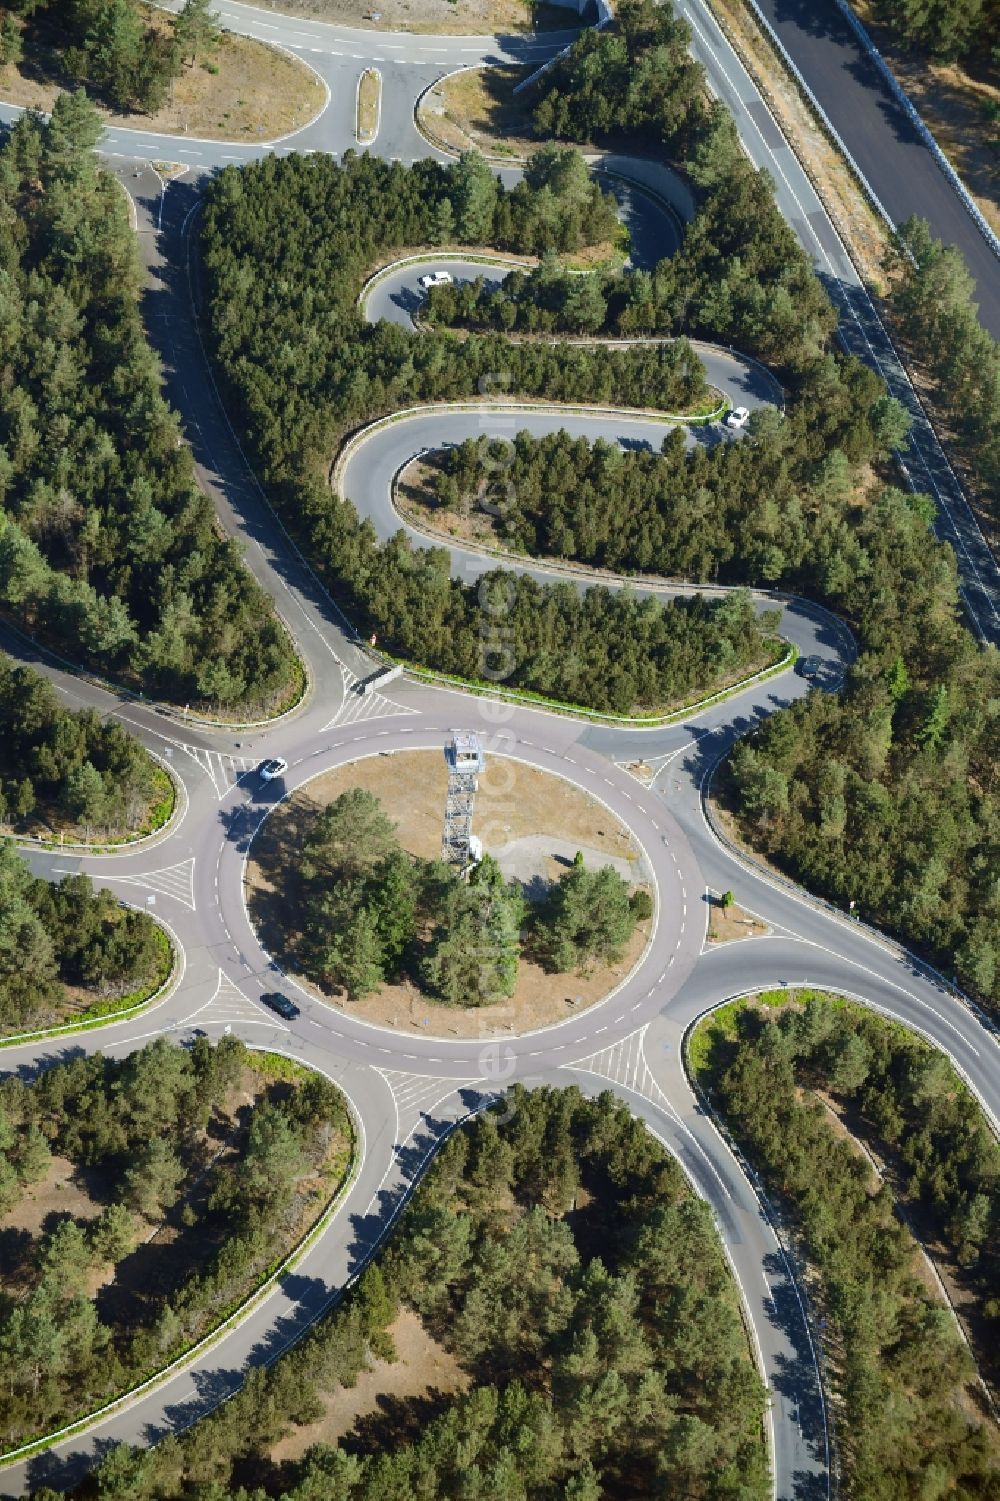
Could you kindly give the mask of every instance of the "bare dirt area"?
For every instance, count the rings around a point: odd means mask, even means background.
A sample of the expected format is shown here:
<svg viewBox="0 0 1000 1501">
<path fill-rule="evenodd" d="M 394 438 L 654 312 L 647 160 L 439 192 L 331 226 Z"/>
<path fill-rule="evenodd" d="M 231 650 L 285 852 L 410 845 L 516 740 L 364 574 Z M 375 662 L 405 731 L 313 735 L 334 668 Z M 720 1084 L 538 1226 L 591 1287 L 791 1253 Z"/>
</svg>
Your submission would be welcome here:
<svg viewBox="0 0 1000 1501">
<path fill-rule="evenodd" d="M 68 1219 L 84 1223 L 96 1219 L 112 1197 L 112 1180 L 108 1174 L 97 1168 L 82 1168 L 64 1157 L 53 1156 L 45 1175 L 39 1182 L 25 1186 L 18 1201 L 4 1216 L 0 1231 L 0 1284 L 8 1296 L 25 1296 L 30 1290 L 36 1276 L 34 1250 L 41 1235 L 52 1231 L 59 1222 Z M 90 1271 L 86 1291 L 91 1298 L 113 1275 L 113 1269 L 97 1265 Z"/>
<path fill-rule="evenodd" d="M 127 114 L 100 107 L 105 118 L 116 125 L 148 131 L 215 139 L 270 140 L 305 126 L 323 108 L 326 96 L 318 76 L 296 59 L 254 39 L 223 33 L 216 51 L 205 61 L 185 68 L 173 86 L 166 106 L 155 114 Z M 0 96 L 7 102 L 48 111 L 60 90 L 76 86 L 71 81 L 54 75 L 46 66 L 46 57 L 27 54 L 21 63 L 0 68 Z M 144 7 L 144 20 L 162 32 L 172 23 L 168 14 Z"/>
<path fill-rule="evenodd" d="M 398 1357 L 394 1363 L 376 1359 L 369 1370 L 362 1372 L 354 1386 L 320 1396 L 325 1411 L 318 1421 L 300 1427 L 271 1448 L 271 1459 L 276 1463 L 299 1460 L 310 1446 L 319 1443 L 336 1445 L 354 1430 L 363 1430 L 367 1417 L 391 1415 L 394 1404 L 422 1399 L 429 1405 L 468 1388 L 469 1378 L 452 1355 L 427 1332 L 418 1316 L 404 1307 L 390 1329 Z"/>
<path fill-rule="evenodd" d="M 734 903 L 724 907 L 719 900 L 713 900 L 710 911 L 707 939 L 709 943 L 715 945 L 765 935 L 770 931 L 768 925 L 758 918 L 750 914 Z"/>
<path fill-rule="evenodd" d="M 974 59 L 964 63 L 941 63 L 901 48 L 891 28 L 878 23 L 870 0 L 852 0 L 853 7 L 893 72 L 965 184 L 992 228 L 1000 234 L 1000 75 L 996 69 L 989 69 L 984 56 L 981 68 Z"/>
<path fill-rule="evenodd" d="M 3 1232 L 15 1231 L 36 1236 L 42 1232 L 50 1215 L 87 1220 L 97 1218 L 107 1202 L 107 1194 L 102 1191 L 102 1175 L 94 1171 L 83 1171 L 67 1158 L 53 1156 L 45 1177 L 37 1183 L 25 1187 L 17 1204 L 3 1216 Z"/>
<path fill-rule="evenodd" d="M 435 750 L 374 756 L 318 777 L 276 809 L 255 841 L 247 871 L 248 908 L 266 947 L 287 962 L 304 989 L 364 1020 L 391 1027 L 445 1036 L 474 1037 L 523 1032 L 557 1022 L 601 999 L 627 976 L 645 950 L 652 923 L 641 922 L 619 964 L 596 966 L 589 972 L 551 975 L 526 959 L 521 960 L 516 994 L 496 1005 L 460 1010 L 428 999 L 410 982 L 387 986 L 358 1002 L 330 996 L 296 971 L 292 953 L 296 935 L 296 916 L 279 894 L 288 885 L 284 877 L 316 813 L 349 788 L 360 786 L 376 795 L 397 827 L 400 843 L 413 855 L 427 859 L 439 858 L 448 775 L 442 753 Z M 577 849 L 583 850 L 588 865 L 612 864 L 636 885 L 643 880 L 642 858 L 628 830 L 606 808 L 572 784 L 506 757 L 490 756 L 479 784 L 473 829 L 510 878 L 517 878 L 534 897 L 567 870 Z"/>
<path fill-rule="evenodd" d="M 531 155 L 542 143 L 534 134 L 529 106 L 513 94 L 514 87 L 528 74 L 528 69 L 487 67 L 462 70 L 443 79 L 423 96 L 418 107 L 417 124 L 431 140 L 447 149 L 458 151 L 476 148 L 485 155 L 521 158 Z"/>
<path fill-rule="evenodd" d="M 539 30 L 569 29 L 580 23 L 572 11 L 554 5 L 534 4 L 529 0 L 372 0 L 371 5 L 359 0 L 253 0 L 258 7 L 332 23 L 378 30 L 449 35 L 482 35 L 528 33 Z"/>
<path fill-rule="evenodd" d="M 870 206 L 842 156 L 817 123 L 798 88 L 742 0 L 708 0 L 726 34 L 763 95 L 851 253 L 864 279 L 877 288 L 882 280 L 881 263 L 888 245 L 888 229 Z"/>
</svg>

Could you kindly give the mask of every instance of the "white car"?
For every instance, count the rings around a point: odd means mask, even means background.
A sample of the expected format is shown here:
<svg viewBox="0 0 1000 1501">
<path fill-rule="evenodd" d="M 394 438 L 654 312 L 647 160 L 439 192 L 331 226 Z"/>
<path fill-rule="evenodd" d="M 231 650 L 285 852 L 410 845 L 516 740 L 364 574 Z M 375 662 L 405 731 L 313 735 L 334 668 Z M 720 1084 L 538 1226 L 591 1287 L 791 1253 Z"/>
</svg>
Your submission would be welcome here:
<svg viewBox="0 0 1000 1501">
<path fill-rule="evenodd" d="M 279 756 L 263 760 L 257 770 L 262 783 L 266 783 L 283 775 L 288 766 L 287 761 Z"/>
<path fill-rule="evenodd" d="M 750 415 L 749 411 L 746 407 L 738 406 L 730 410 L 725 419 L 726 425 L 733 429 L 742 429 L 748 422 Z"/>
<path fill-rule="evenodd" d="M 426 291 L 438 286 L 447 285 L 451 284 L 453 280 L 451 274 L 444 270 L 440 270 L 423 275 L 419 279 L 419 284 L 422 289 Z"/>
</svg>

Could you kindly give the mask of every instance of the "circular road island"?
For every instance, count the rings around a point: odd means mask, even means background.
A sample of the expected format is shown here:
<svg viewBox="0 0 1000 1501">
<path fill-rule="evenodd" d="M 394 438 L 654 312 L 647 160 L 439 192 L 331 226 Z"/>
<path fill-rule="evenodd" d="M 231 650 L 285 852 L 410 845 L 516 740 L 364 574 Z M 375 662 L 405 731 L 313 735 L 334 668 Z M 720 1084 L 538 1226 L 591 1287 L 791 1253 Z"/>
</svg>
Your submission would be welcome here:
<svg viewBox="0 0 1000 1501">
<path fill-rule="evenodd" d="M 655 909 L 646 858 L 628 828 L 602 802 L 568 780 L 508 756 L 491 755 L 478 781 L 472 817 L 473 848 L 485 857 L 481 866 L 462 873 L 441 863 L 449 771 L 441 751 L 419 750 L 375 754 L 320 774 L 277 803 L 254 837 L 246 867 L 246 907 L 261 941 L 295 985 L 363 1021 L 403 1031 L 453 1038 L 520 1034 L 564 1020 L 613 993 L 641 960 L 651 936 Z"/>
</svg>

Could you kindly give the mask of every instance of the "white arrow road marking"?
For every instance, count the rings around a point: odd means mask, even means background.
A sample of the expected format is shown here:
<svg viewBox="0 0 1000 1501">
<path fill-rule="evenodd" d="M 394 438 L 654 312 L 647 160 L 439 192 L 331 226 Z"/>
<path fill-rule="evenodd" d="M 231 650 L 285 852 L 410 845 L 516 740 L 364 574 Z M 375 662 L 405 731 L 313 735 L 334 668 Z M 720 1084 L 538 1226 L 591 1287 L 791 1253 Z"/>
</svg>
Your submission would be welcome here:
<svg viewBox="0 0 1000 1501">
<path fill-rule="evenodd" d="M 157 894 L 171 897 L 179 901 L 192 911 L 196 910 L 193 885 L 194 856 L 174 865 L 139 876 L 129 877 L 116 877 L 119 881 L 146 889 Z"/>
</svg>

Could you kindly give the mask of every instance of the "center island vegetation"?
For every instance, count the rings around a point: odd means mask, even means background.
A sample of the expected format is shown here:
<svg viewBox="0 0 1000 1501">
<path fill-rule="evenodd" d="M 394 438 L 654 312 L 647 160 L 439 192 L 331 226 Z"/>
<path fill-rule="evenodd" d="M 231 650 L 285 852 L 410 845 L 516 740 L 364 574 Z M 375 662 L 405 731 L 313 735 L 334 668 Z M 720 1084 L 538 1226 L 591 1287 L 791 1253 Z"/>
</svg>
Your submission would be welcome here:
<svg viewBox="0 0 1000 1501">
<path fill-rule="evenodd" d="M 433 999 L 453 1007 L 489 1006 L 515 992 L 522 953 L 553 974 L 619 961 L 638 923 L 652 916 L 653 900 L 645 888 L 632 889 L 611 865 L 589 870 L 581 853 L 533 910 L 519 881 L 506 879 L 496 860 L 485 853 L 465 882 L 451 866 L 407 852 L 378 798 L 367 789 L 352 786 L 310 819 L 294 844 L 294 866 L 271 871 L 271 882 L 281 893 L 281 918 L 270 920 L 271 931 L 285 933 L 282 958 L 291 958 L 303 975 L 353 1000 L 366 996 L 388 982 L 405 981 Z"/>
<path fill-rule="evenodd" d="M 379 1256 L 345 1297 L 297 1346 L 266 1368 L 255 1370 L 239 1392 L 198 1425 L 147 1450 L 115 1449 L 85 1490 L 111 1501 L 195 1501 L 376 1501 L 420 1497 L 433 1501 L 599 1501 L 604 1496 L 643 1501 L 651 1495 L 698 1497 L 700 1501 L 766 1501 L 771 1494 L 763 1432 L 765 1392 L 752 1364 L 737 1297 L 709 1212 L 693 1195 L 679 1166 L 611 1094 L 588 1101 L 577 1089 L 528 1091 L 517 1086 L 502 1107 L 460 1128 L 442 1147 Z M 271 1458 L 280 1438 L 322 1417 L 333 1397 L 348 1413 L 358 1375 L 373 1366 L 393 1375 L 395 1323 L 403 1312 L 417 1316 L 434 1350 L 443 1348 L 464 1374 L 463 1391 L 386 1400 L 385 1411 L 346 1427 L 341 1441 L 315 1443 L 296 1461 Z"/>
</svg>

